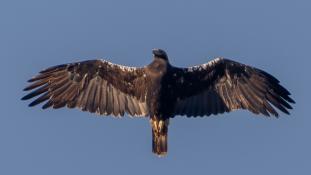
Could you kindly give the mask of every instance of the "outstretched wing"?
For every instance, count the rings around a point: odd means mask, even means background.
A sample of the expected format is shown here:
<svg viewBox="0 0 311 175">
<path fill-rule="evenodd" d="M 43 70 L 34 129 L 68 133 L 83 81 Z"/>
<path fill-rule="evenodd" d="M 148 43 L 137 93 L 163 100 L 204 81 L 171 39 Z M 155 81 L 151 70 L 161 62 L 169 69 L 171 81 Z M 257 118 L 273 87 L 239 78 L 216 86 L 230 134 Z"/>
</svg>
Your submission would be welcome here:
<svg viewBox="0 0 311 175">
<path fill-rule="evenodd" d="M 26 100 L 41 95 L 28 106 L 33 106 L 46 101 L 42 108 L 45 109 L 50 107 L 57 108 L 66 107 L 73 108 L 77 107 L 84 111 L 88 111 L 92 113 L 96 112 L 102 115 L 108 115 L 123 116 L 125 112 L 133 116 L 147 116 L 149 112 L 146 103 L 146 96 L 147 90 L 144 85 L 147 81 L 144 75 L 144 69 L 142 68 L 127 67 L 115 64 L 102 60 L 91 60 L 87 61 L 61 65 L 52 67 L 42 71 L 36 76 L 28 81 L 32 83 L 23 90 L 27 91 L 32 90 L 29 94 L 23 97 L 22 100 Z"/>
<path fill-rule="evenodd" d="M 236 62 L 226 59 L 218 58 L 205 64 L 188 68 L 175 68 L 174 81 L 177 102 L 176 103 L 174 113 L 176 115 L 201 116 L 229 112 L 238 109 L 246 109 L 256 114 L 262 114 L 268 116 L 272 115 L 279 116 L 275 108 L 276 108 L 289 115 L 288 109 L 292 109 L 289 103 L 296 103 L 289 97 L 290 93 L 285 88 L 281 86 L 276 78 L 269 74 L 259 69 Z"/>
</svg>

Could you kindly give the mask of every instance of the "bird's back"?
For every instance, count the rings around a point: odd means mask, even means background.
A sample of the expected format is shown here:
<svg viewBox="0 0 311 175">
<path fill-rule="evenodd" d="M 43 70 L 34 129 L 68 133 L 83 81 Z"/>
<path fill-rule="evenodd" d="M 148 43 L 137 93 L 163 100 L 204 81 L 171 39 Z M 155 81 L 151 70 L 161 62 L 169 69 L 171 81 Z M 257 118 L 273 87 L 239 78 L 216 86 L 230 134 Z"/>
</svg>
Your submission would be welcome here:
<svg viewBox="0 0 311 175">
<path fill-rule="evenodd" d="M 170 71 L 173 67 L 165 60 L 159 59 L 155 59 L 153 62 L 146 67 L 146 76 L 148 76 L 150 81 L 149 83 L 147 101 L 150 111 L 150 116 L 153 117 L 161 117 L 166 118 L 170 117 L 167 108 L 171 106 L 172 102 L 170 99 L 169 87 L 169 83 Z"/>
</svg>

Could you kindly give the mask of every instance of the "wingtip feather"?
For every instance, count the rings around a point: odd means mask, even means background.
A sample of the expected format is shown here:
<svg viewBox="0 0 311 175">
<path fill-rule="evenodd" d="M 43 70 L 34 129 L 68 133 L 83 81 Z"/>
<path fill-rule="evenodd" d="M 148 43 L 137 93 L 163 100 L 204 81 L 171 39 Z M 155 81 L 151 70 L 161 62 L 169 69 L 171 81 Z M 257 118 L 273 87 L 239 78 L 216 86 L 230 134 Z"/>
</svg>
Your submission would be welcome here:
<svg viewBox="0 0 311 175">
<path fill-rule="evenodd" d="M 31 94 L 28 94 L 24 96 L 20 99 L 23 100 L 30 100 L 28 99 L 32 98 Z"/>
<path fill-rule="evenodd" d="M 27 100 L 26 96 L 25 96 L 20 99 L 24 101 Z"/>
</svg>

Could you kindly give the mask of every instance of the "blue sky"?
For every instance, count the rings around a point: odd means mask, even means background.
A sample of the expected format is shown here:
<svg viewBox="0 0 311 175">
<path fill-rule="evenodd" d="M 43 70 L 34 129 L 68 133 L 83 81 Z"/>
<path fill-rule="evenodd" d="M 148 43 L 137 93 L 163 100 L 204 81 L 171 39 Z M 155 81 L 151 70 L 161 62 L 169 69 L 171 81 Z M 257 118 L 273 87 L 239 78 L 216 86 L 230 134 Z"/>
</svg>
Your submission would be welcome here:
<svg viewBox="0 0 311 175">
<path fill-rule="evenodd" d="M 130 1 L 110 0 L 101 1 L 59 0 L 48 1 L 44 0 L 12 1 L 2 0 L 0 4 L 0 42 L 1 78 L 0 157 L 0 174 L 60 175 L 65 174 L 163 174 L 259 174 L 306 175 L 311 173 L 311 149 L 310 128 L 311 119 L 307 111 L 310 107 L 310 51 L 311 35 L 310 10 L 311 2 L 306 0 L 291 1 L 287 0 L 263 0 L 259 1 L 245 0 L 166 1 L 162 0 L 157 1 L 135 0 Z M 221 56 L 258 67 L 276 76 L 292 93 L 297 103 L 289 116 L 282 114 L 280 119 L 266 118 L 242 111 L 199 119 L 189 119 L 182 117 L 177 117 L 171 120 L 169 131 L 169 153 L 167 157 L 159 159 L 151 153 L 151 130 L 147 119 L 100 117 L 75 110 L 64 109 L 43 111 L 40 107 L 28 108 L 26 102 L 20 101 L 26 81 L 40 70 L 53 65 L 95 58 L 105 58 L 115 63 L 134 66 L 143 66 L 151 61 L 151 48 L 164 48 L 168 52 L 172 65 L 189 66 L 204 63 L 217 56 Z"/>
</svg>

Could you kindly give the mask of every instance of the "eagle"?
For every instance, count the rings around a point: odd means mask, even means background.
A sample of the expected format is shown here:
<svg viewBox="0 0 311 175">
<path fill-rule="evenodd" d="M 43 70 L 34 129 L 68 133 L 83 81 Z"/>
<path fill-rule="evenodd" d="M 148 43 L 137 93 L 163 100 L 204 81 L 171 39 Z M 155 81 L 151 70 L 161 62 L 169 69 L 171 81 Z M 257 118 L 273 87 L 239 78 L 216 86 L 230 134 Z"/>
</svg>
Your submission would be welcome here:
<svg viewBox="0 0 311 175">
<path fill-rule="evenodd" d="M 247 110 L 255 114 L 278 117 L 278 109 L 286 114 L 290 114 L 288 109 L 292 109 L 291 103 L 296 103 L 290 96 L 290 92 L 284 88 L 276 78 L 263 70 L 224 58 L 216 58 L 204 64 L 186 68 L 181 68 L 171 65 L 165 51 L 161 49 L 152 49 L 153 59 L 151 63 L 143 67 L 131 67 L 115 64 L 104 60 L 98 59 L 59 65 L 42 70 L 39 74 L 28 80 L 30 84 L 23 91 L 31 91 L 21 99 L 26 100 L 38 97 L 28 105 L 31 107 L 44 102 L 43 109 L 52 108 L 56 109 L 64 107 L 75 108 L 92 113 L 96 113 L 100 115 L 109 115 L 120 117 L 126 114 L 135 117 L 149 117 L 152 130 L 152 152 L 159 156 L 166 156 L 168 149 L 167 145 L 169 120 L 175 116 L 200 117 L 226 113 L 240 109 Z"/>
</svg>

